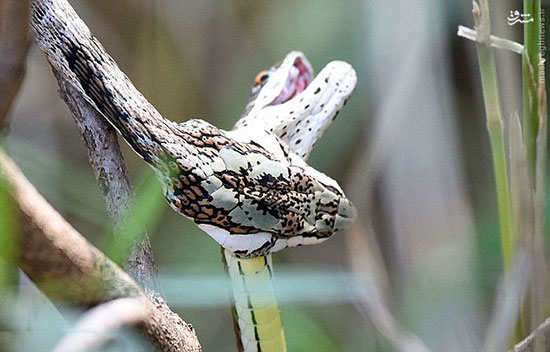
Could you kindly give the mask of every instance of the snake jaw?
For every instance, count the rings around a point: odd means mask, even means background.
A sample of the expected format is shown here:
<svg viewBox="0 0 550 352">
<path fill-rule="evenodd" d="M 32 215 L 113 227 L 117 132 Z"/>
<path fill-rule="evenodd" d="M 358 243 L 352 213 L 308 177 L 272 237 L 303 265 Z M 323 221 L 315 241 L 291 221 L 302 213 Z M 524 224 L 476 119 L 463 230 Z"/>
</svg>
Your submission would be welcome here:
<svg viewBox="0 0 550 352">
<path fill-rule="evenodd" d="M 313 72 L 306 58 L 300 52 L 291 52 L 279 67 L 274 68 L 266 83 L 254 92 L 243 116 L 234 127 L 236 129 L 249 126 L 255 126 L 272 132 L 289 145 L 290 149 L 304 159 L 308 156 L 314 145 L 335 118 L 355 88 L 357 79 L 355 71 L 348 63 L 341 61 L 333 61 L 326 65 L 312 81 Z"/>
<path fill-rule="evenodd" d="M 233 131 L 227 132 L 228 136 L 243 143 L 261 146 L 279 160 L 289 164 L 289 172 L 283 179 L 291 184 L 296 193 L 284 192 L 278 195 L 278 201 L 272 205 L 277 209 L 275 216 L 278 220 L 276 224 L 268 229 L 263 226 L 262 233 L 252 234 L 260 241 L 246 242 L 244 235 L 238 235 L 246 246 L 238 250 L 232 250 L 235 255 L 241 257 L 251 257 L 279 251 L 285 248 L 323 242 L 336 233 L 349 227 L 356 215 L 353 205 L 346 197 L 336 181 L 307 165 L 304 161 L 315 143 L 334 119 L 349 97 L 355 87 L 357 78 L 354 69 L 347 63 L 340 61 L 329 62 L 313 80 L 313 70 L 304 55 L 299 52 L 290 52 L 281 64 L 271 69 L 269 78 L 262 80 L 264 73 L 257 76 L 262 83 L 254 88 L 251 99 L 242 118 L 237 123 Z M 269 186 L 260 193 L 248 193 L 258 199 L 273 199 Z M 228 249 L 231 243 L 223 241 L 222 246 Z M 270 236 L 269 240 L 264 236 Z"/>
<path fill-rule="evenodd" d="M 267 104 L 269 106 L 282 104 L 294 98 L 307 88 L 313 79 L 313 72 L 309 63 L 301 53 L 298 53 L 294 59 L 290 58 L 291 65 L 286 64 L 284 69 L 280 69 L 288 74 L 284 85 L 275 99 L 271 103 Z"/>
<path fill-rule="evenodd" d="M 246 115 L 257 112 L 268 106 L 281 104 L 293 98 L 307 88 L 313 79 L 314 73 L 311 65 L 302 52 L 296 51 L 291 51 L 280 64 L 274 66 L 266 72 L 270 77 L 263 83 L 252 88 L 252 95 L 246 107 L 244 115 Z"/>
</svg>

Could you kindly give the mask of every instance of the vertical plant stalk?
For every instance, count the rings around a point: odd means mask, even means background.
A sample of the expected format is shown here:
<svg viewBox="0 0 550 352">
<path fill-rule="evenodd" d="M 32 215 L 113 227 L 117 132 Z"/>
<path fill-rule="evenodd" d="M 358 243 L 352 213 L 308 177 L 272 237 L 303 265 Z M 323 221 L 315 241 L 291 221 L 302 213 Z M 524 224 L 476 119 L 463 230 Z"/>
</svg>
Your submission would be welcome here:
<svg viewBox="0 0 550 352">
<path fill-rule="evenodd" d="M 548 303 L 545 293 L 548 281 L 547 276 L 547 270 L 545 254 L 545 238 L 544 234 L 546 207 L 545 198 L 547 151 L 547 100 L 544 80 L 539 80 L 538 75 L 536 79 L 537 91 L 536 97 L 537 111 L 537 118 L 538 128 L 536 142 L 535 177 L 534 207 L 535 211 L 534 216 L 534 236 L 531 245 L 532 253 L 534 260 L 534 270 L 531 291 L 531 310 L 530 331 L 541 323 L 544 318 L 544 313 Z M 534 349 L 537 351 L 543 351 L 544 339 L 534 337 Z"/>
<path fill-rule="evenodd" d="M 531 283 L 529 300 L 527 308 L 522 315 L 522 320 L 527 323 L 530 331 L 542 322 L 545 305 L 546 274 L 544 251 L 545 195 L 546 171 L 547 130 L 546 111 L 546 95 L 544 81 L 539 78 L 539 74 L 544 74 L 544 68 L 539 66 L 541 58 L 541 0 L 523 0 L 523 13 L 531 15 L 533 21 L 524 24 L 524 46 L 525 50 L 522 61 L 523 118 L 525 129 L 525 141 L 528 151 L 528 155 L 531 178 L 534 186 L 534 230 L 533 237 L 529 239 L 529 248 L 534 261 L 533 270 L 533 279 Z M 534 350 L 541 350 L 541 342 L 538 338 L 534 340 Z"/>
<path fill-rule="evenodd" d="M 545 84 L 541 81 L 537 93 L 538 129 L 536 143 L 535 175 L 533 205 L 534 213 L 534 227 L 533 238 L 529 244 L 534 263 L 533 268 L 533 279 L 531 282 L 529 331 L 535 329 L 544 319 L 544 314 L 547 302 L 545 298 L 547 285 L 547 276 L 545 253 L 544 233 L 545 219 L 545 192 L 546 178 L 547 144 L 546 97 Z M 544 339 L 536 335 L 533 339 L 533 347 L 535 351 L 544 351 Z"/>
<path fill-rule="evenodd" d="M 533 171 L 536 160 L 538 127 L 539 128 L 537 93 L 538 89 L 539 61 L 539 57 L 540 49 L 539 45 L 540 37 L 541 7 L 540 0 L 524 0 L 523 13 L 532 15 L 533 21 L 524 24 L 524 43 L 525 53 L 522 60 L 523 108 L 523 116 L 525 136 L 525 141 L 528 149 L 531 171 Z"/>
<path fill-rule="evenodd" d="M 505 271 L 510 267 L 513 248 L 513 233 L 509 183 L 508 178 L 508 169 L 505 148 L 503 125 L 499 96 L 495 61 L 493 51 L 490 45 L 490 22 L 488 0 L 481 0 L 481 8 L 477 1 L 473 3 L 474 7 L 473 11 L 477 36 L 476 42 L 480 69 L 487 122 L 487 126 L 490 138 L 497 195 L 502 253 Z"/>
</svg>

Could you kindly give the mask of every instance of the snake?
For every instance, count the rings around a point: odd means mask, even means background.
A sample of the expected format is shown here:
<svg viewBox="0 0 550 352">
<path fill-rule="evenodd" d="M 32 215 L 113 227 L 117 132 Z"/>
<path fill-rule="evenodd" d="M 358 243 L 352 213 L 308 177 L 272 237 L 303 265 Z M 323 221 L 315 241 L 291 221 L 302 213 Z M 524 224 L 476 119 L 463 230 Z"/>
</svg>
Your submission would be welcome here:
<svg viewBox="0 0 550 352">
<path fill-rule="evenodd" d="M 56 71 L 76 88 L 82 95 L 117 131 L 135 153 L 151 166 L 162 186 L 165 199 L 173 210 L 191 220 L 221 246 L 232 283 L 240 349 L 246 351 L 287 351 L 281 319 L 271 283 L 272 271 L 271 254 L 290 247 L 320 243 L 350 226 L 355 214 L 354 207 L 335 180 L 307 165 L 305 161 L 311 149 L 344 105 L 355 86 L 355 72 L 349 64 L 339 61 L 330 62 L 314 79 L 312 67 L 301 52 L 290 52 L 281 63 L 258 75 L 245 111 L 233 130 L 226 131 L 200 119 L 192 119 L 179 123 L 164 118 L 135 87 L 68 3 L 64 0 L 32 1 L 32 24 L 41 48 Z"/>
<path fill-rule="evenodd" d="M 242 116 L 234 126 L 234 130 L 253 139 L 264 138 L 266 134 L 274 134 L 288 146 L 291 152 L 306 160 L 314 146 L 346 103 L 355 87 L 357 80 L 355 70 L 348 63 L 341 61 L 333 61 L 326 65 L 314 79 L 313 68 L 302 52 L 292 50 L 279 64 L 257 74 L 255 78 L 249 101 Z M 222 250 L 229 274 L 232 280 L 235 328 L 237 332 L 239 350 L 255 352 L 259 351 L 278 352 L 287 350 L 283 327 L 272 283 L 273 270 L 271 254 L 250 258 L 238 257 L 226 249 Z M 342 207 L 333 234 L 346 228 L 355 216 L 353 208 Z M 295 236 L 288 240 L 293 242 L 289 246 L 320 243 L 329 237 Z M 317 172 L 317 178 L 341 191 L 337 184 L 323 174 Z"/>
</svg>

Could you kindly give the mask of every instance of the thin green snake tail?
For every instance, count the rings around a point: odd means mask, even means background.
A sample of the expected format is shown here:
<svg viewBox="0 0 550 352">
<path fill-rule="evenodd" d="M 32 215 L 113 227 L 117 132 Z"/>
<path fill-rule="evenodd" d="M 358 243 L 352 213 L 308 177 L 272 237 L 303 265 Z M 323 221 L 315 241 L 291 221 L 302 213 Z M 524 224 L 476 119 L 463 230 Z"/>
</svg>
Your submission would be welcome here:
<svg viewBox="0 0 550 352">
<path fill-rule="evenodd" d="M 235 319 L 236 327 L 239 331 L 240 344 L 243 352 L 282 352 L 287 351 L 286 343 L 278 306 L 272 283 L 272 261 L 271 254 L 252 258 L 239 258 L 227 250 L 223 250 L 223 255 L 231 281 L 236 315 Z"/>
</svg>

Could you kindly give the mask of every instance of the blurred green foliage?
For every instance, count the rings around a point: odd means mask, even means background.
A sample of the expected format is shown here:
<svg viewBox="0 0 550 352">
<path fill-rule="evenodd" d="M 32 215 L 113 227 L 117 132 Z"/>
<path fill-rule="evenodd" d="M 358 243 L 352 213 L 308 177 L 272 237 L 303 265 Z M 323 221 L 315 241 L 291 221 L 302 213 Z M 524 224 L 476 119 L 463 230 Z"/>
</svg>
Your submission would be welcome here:
<svg viewBox="0 0 550 352">
<path fill-rule="evenodd" d="M 132 244 L 140 241 L 147 233 L 144 229 L 154 229 L 159 223 L 166 204 L 159 185 L 155 178 L 154 174 L 149 170 L 145 169 L 140 177 L 134 190 L 133 198 L 131 202 L 132 206 L 129 213 L 125 218 L 121 226 L 113 232 L 109 231 L 105 237 L 105 243 L 99 248 L 112 260 L 122 267 L 129 254 Z"/>
<path fill-rule="evenodd" d="M 294 306 L 282 308 L 283 322 L 285 329 L 285 335 L 287 339 L 287 346 L 289 351 L 309 351 L 328 352 L 337 351 L 340 349 L 337 342 L 333 338 L 328 330 L 322 326 L 318 322 L 305 312 Z"/>
</svg>

